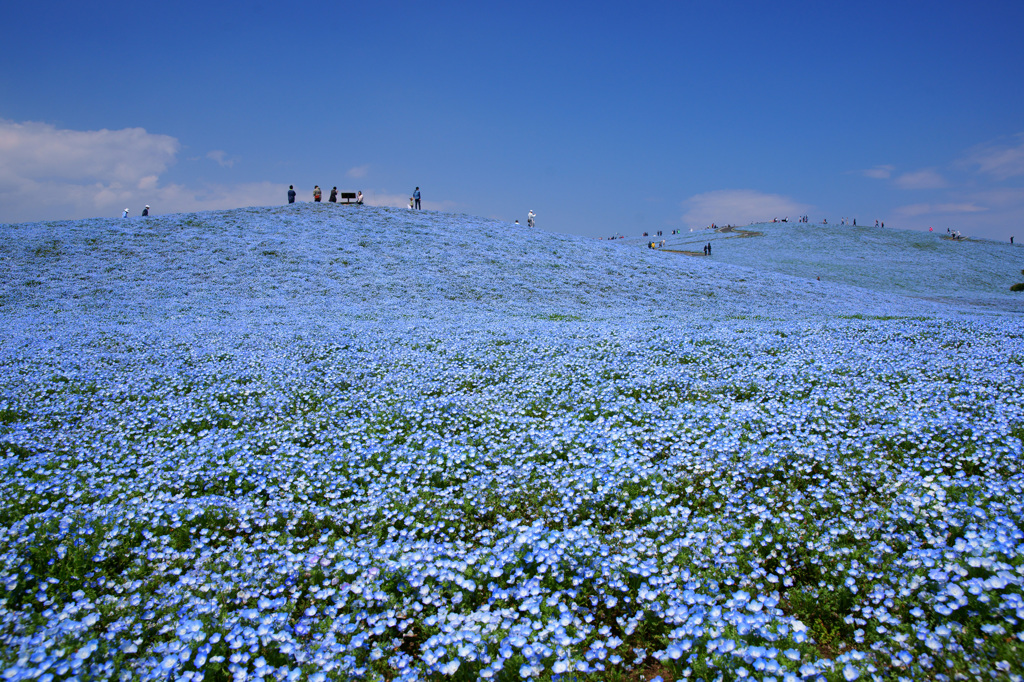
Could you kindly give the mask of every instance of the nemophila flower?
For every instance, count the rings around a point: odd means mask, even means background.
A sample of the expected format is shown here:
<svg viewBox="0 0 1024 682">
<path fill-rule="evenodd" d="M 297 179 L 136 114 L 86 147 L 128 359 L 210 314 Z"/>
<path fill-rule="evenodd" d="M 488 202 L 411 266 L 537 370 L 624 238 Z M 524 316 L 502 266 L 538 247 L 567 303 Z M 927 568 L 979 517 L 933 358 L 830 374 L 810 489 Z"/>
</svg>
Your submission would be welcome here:
<svg viewBox="0 0 1024 682">
<path fill-rule="evenodd" d="M 1013 630 L 1021 577 L 998 572 L 1019 562 L 1015 530 L 998 511 L 1015 503 L 1020 446 L 1009 425 L 1021 422 L 1021 383 L 1004 360 L 1022 349 L 995 318 L 845 319 L 819 307 L 812 320 L 758 294 L 762 319 L 728 303 L 695 315 L 671 293 L 605 294 L 577 320 L 537 319 L 536 287 L 550 284 L 529 270 L 565 259 L 533 253 L 530 268 L 493 263 L 471 287 L 495 294 L 487 310 L 461 307 L 451 278 L 437 275 L 441 251 L 388 224 L 397 239 L 387 254 L 340 239 L 356 222 L 291 247 L 314 260 L 263 255 L 288 243 L 269 213 L 243 230 L 210 213 L 203 229 L 178 224 L 182 238 L 232 234 L 223 248 L 248 265 L 232 276 L 252 286 L 213 321 L 209 312 L 223 305 L 221 285 L 141 305 L 133 284 L 113 279 L 114 298 L 151 325 L 117 324 L 77 307 L 0 326 L 0 394 L 7 442 L 33 454 L 2 480 L 4 499 L 19 500 L 25 516 L 4 535 L 0 579 L 14 591 L 31 536 L 64 538 L 54 556 L 118 557 L 129 569 L 108 572 L 104 557 L 84 575 L 40 598 L 55 599 L 38 632 L 80 633 L 97 626 L 136 671 L 159 669 L 166 655 L 213 663 L 218 654 L 192 646 L 225 640 L 238 675 L 275 675 L 259 647 L 275 647 L 293 669 L 314 664 L 355 675 L 365 648 L 398 680 L 422 677 L 455 659 L 480 661 L 484 680 L 502 674 L 514 653 L 587 672 L 621 664 L 615 650 L 645 623 L 667 630 L 682 659 L 745 655 L 757 675 L 783 675 L 784 656 L 816 674 L 830 667 L 812 650 L 800 653 L 817 600 L 853 593 L 850 627 L 857 637 L 888 645 L 899 662 L 932 639 L 989 672 L 988 645 L 965 641 L 964 630 L 926 620 L 948 611 L 989 636 Z M 628 251 L 593 251 L 577 244 L 581 272 L 600 261 L 618 273 L 613 293 L 629 287 Z M 399 291 L 375 276 L 400 262 L 417 264 Z M 482 228 L 462 268 L 505 241 Z M 339 253 L 362 273 L 324 280 L 320 270 Z M 974 335 L 987 343 L 954 359 L 933 349 Z M 28 630 L 11 647 L 43 653 L 59 649 Z M 411 228 L 445 241 L 446 225 L 425 219 Z M 377 294 L 372 308 L 349 295 L 368 282 Z M 9 604 L 2 618 L 21 623 L 28 610 Z M 308 287 L 319 281 L 335 282 L 330 297 Z M 985 616 L 965 614 L 969 604 L 992 604 Z M 495 282 L 515 282 L 523 297 L 511 296 Z M 822 576 L 819 584 L 802 582 L 807 566 Z M 85 241 L 69 238 L 68 247 L 91 253 Z M 749 646 L 751 636 L 786 653 Z M 986 454 L 972 464 L 965 442 Z M 139 252 L 161 254 L 162 237 Z M 839 296 L 810 306 L 847 306 Z M 298 217 L 288 234 L 315 224 Z M 788 590 L 780 605 L 776 575 Z M 421 302 L 437 294 L 444 308 Z M 964 535 L 948 544 L 954 526 Z"/>
</svg>

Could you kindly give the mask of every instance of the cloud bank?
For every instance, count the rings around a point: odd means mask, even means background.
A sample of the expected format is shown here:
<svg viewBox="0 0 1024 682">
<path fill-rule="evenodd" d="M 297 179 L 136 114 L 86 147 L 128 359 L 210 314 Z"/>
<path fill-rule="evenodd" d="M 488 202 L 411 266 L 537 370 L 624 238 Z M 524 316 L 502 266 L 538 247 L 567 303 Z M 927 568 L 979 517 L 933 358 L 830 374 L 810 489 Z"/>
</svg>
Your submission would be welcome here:
<svg viewBox="0 0 1024 682">
<path fill-rule="evenodd" d="M 754 190 L 717 190 L 692 196 L 683 203 L 685 212 L 681 220 L 690 228 L 704 227 L 713 223 L 720 225 L 732 224 L 743 225 L 753 222 L 789 217 L 795 218 L 810 211 L 812 207 L 795 201 L 782 195 L 764 193 Z"/>
<path fill-rule="evenodd" d="M 40 122 L 20 123 L 0 118 L 0 221 L 7 222 L 55 219 L 67 219 L 118 215 L 126 206 L 136 215 L 146 203 L 160 213 L 230 208 L 249 205 L 264 205 L 284 202 L 282 183 L 259 182 L 191 187 L 179 184 L 162 184 L 159 177 L 175 163 L 181 145 L 175 137 L 150 133 L 140 127 L 115 130 L 75 131 Z M 228 167 L 233 163 L 222 150 L 213 150 L 205 157 Z"/>
</svg>

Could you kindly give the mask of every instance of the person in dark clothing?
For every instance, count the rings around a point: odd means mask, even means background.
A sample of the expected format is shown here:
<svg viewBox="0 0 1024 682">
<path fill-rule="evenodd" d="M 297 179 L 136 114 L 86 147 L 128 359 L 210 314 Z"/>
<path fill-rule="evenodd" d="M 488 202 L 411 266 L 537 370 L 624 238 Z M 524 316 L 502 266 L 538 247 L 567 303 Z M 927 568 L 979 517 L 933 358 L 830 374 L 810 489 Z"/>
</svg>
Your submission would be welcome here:
<svg viewBox="0 0 1024 682">
<path fill-rule="evenodd" d="M 146 205 L 141 215 L 145 217 L 145 216 L 149 216 L 149 212 L 150 206 Z"/>
<path fill-rule="evenodd" d="M 414 204 L 415 209 L 421 209 L 421 196 L 419 187 L 416 188 L 413 194 Z"/>
<path fill-rule="evenodd" d="M 333 187 L 330 194 L 329 198 L 329 202 L 334 203 L 336 203 L 338 194 L 337 187 Z"/>
<path fill-rule="evenodd" d="M 295 202 L 296 196 L 296 192 L 294 189 L 293 185 L 290 185 L 287 195 L 288 199 L 288 203 L 291 204 Z"/>
</svg>

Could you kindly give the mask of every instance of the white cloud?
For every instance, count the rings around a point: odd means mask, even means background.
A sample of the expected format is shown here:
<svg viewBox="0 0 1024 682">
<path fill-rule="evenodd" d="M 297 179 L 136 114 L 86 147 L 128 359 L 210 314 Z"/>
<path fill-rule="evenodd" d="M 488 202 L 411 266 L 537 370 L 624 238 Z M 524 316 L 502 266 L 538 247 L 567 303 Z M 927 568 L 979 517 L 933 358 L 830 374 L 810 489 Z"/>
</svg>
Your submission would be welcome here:
<svg viewBox="0 0 1024 682">
<path fill-rule="evenodd" d="M 713 223 L 720 225 L 731 224 L 741 225 L 775 218 L 796 217 L 810 211 L 811 207 L 780 195 L 768 194 L 753 190 L 718 190 L 692 196 L 682 204 L 687 209 L 682 218 L 683 222 L 690 227 L 703 227 Z"/>
<path fill-rule="evenodd" d="M 370 168 L 367 164 L 362 166 L 354 167 L 350 169 L 346 172 L 347 177 L 356 179 L 366 177 Z"/>
<path fill-rule="evenodd" d="M 969 165 L 976 166 L 979 171 L 989 175 L 998 180 L 1004 180 L 1015 176 L 1024 175 L 1024 132 L 1014 136 L 1015 142 L 1009 144 L 1003 143 L 990 143 L 977 146 L 968 152 L 966 160 Z"/>
<path fill-rule="evenodd" d="M 902 189 L 937 189 L 947 187 L 947 182 L 939 173 L 932 169 L 926 169 L 918 171 L 902 174 L 894 180 L 895 184 Z"/>
<path fill-rule="evenodd" d="M 150 133 L 141 128 L 114 130 L 80 131 L 61 129 L 48 123 L 31 122 L 21 123 L 0 119 L 0 221 L 6 222 L 119 215 L 126 206 L 136 215 L 146 203 L 157 213 L 190 211 L 285 203 L 285 184 L 262 182 L 191 187 L 179 184 L 161 185 L 160 176 L 174 163 L 180 147 L 178 140 L 170 136 Z M 230 168 L 232 162 L 223 151 L 213 150 L 206 157 Z"/>
<path fill-rule="evenodd" d="M 212 150 L 206 154 L 206 158 L 214 161 L 223 167 L 233 167 L 235 160 L 227 157 L 227 153 L 223 150 Z"/>
<path fill-rule="evenodd" d="M 870 169 L 861 171 L 861 174 L 868 178 L 879 179 L 889 179 L 895 169 L 892 165 L 880 165 Z"/>
<path fill-rule="evenodd" d="M 171 136 L 150 134 L 141 128 L 129 128 L 120 130 L 76 131 L 59 129 L 50 124 L 35 122 L 21 123 L 0 119 L 0 187 L 32 180 L 98 181 L 110 184 L 134 185 L 143 177 L 161 174 L 173 162 L 180 146 L 177 140 Z"/>
</svg>

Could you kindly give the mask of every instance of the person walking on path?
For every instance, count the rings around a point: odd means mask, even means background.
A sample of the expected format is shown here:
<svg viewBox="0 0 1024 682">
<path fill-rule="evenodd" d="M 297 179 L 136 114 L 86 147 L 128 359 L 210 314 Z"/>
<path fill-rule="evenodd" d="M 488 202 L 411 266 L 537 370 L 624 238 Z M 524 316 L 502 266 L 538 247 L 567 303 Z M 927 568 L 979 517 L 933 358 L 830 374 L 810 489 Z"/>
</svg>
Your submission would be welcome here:
<svg viewBox="0 0 1024 682">
<path fill-rule="evenodd" d="M 313 192 L 314 202 L 321 202 L 322 193 L 318 185 L 316 185 Z"/>
<path fill-rule="evenodd" d="M 296 192 L 294 189 L 293 185 L 290 185 L 287 195 L 288 199 L 288 203 L 291 204 L 295 203 L 296 196 Z"/>
<path fill-rule="evenodd" d="M 421 195 L 419 187 L 416 187 L 413 194 L 414 204 L 414 209 L 421 209 Z"/>
<path fill-rule="evenodd" d="M 330 194 L 329 198 L 329 202 L 334 203 L 336 203 L 338 194 L 337 187 L 333 187 Z"/>
</svg>

